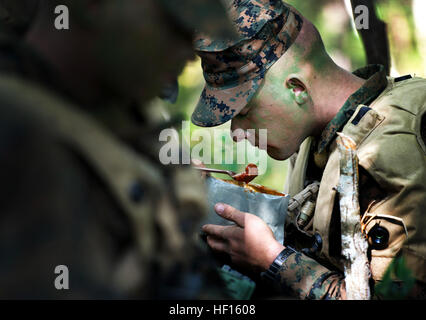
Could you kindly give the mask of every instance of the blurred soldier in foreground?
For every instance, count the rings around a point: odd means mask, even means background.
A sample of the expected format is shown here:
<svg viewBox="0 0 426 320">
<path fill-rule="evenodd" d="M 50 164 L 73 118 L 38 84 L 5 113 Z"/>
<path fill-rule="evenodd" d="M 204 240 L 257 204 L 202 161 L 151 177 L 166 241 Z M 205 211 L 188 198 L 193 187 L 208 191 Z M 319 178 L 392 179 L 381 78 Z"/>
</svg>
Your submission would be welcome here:
<svg viewBox="0 0 426 320">
<path fill-rule="evenodd" d="M 191 44 L 193 28 L 211 34 L 230 31 L 225 12 L 215 1 L 123 1 L 49 0 L 37 2 L 14 2 L 15 10 L 9 10 L 12 2 L 2 1 L 3 13 L 0 34 L 0 181 L 0 298 L 196 298 L 221 297 L 216 277 L 208 258 L 194 243 L 195 226 L 205 211 L 205 200 L 199 175 L 184 167 L 161 167 L 158 161 L 158 129 L 139 106 L 162 92 L 163 85 L 178 75 L 187 60 L 194 58 Z M 69 11 L 69 30 L 57 30 L 54 25 L 56 5 L 66 5 Z M 24 24 L 12 22 L 22 20 L 18 13 L 35 12 L 31 27 L 24 33 L 32 14 L 28 14 Z M 64 266 L 70 275 L 68 281 L 63 279 Z"/>
<path fill-rule="evenodd" d="M 216 212 L 237 224 L 225 227 L 212 225 L 204 226 L 209 245 L 215 250 L 229 254 L 235 264 L 249 268 L 264 276 L 271 294 L 286 295 L 301 299 L 362 299 L 382 297 L 426 298 L 426 239 L 425 235 L 426 181 L 426 80 L 409 76 L 388 79 L 382 65 L 370 65 L 352 73 L 337 66 L 327 53 L 319 33 L 315 27 L 297 11 L 279 1 L 253 0 L 243 2 L 230 0 L 235 23 L 244 38 L 239 42 L 223 42 L 201 37 L 197 44 L 203 65 L 206 85 L 192 118 L 195 124 L 208 127 L 219 125 L 232 119 L 231 129 L 268 129 L 267 153 L 275 159 L 284 160 L 299 152 L 290 173 L 286 192 L 294 197 L 315 182 L 321 181 L 317 195 L 314 186 L 310 189 L 313 195 L 308 202 L 300 201 L 298 214 L 287 213 L 285 244 L 279 243 L 268 226 L 256 216 L 242 212 L 226 204 L 216 204 Z M 359 193 L 348 194 L 358 207 L 351 226 L 344 218 L 345 209 L 341 199 L 345 197 L 340 179 L 345 168 L 340 161 L 337 135 L 338 131 L 351 138 L 359 160 Z M 352 245 L 359 234 L 365 249 L 363 264 L 348 264 L 346 244 Z M 348 281 L 347 269 L 362 270 L 356 279 L 365 281 L 365 287 L 360 286 L 362 281 Z M 356 258 L 357 252 L 348 258 Z"/>
<path fill-rule="evenodd" d="M 33 20 L 35 14 L 40 0 L 22 0 L 18 1 L 8 0 L 0 0 L 0 32 L 5 34 L 14 35 L 12 34 L 20 35 L 24 35 Z"/>
</svg>

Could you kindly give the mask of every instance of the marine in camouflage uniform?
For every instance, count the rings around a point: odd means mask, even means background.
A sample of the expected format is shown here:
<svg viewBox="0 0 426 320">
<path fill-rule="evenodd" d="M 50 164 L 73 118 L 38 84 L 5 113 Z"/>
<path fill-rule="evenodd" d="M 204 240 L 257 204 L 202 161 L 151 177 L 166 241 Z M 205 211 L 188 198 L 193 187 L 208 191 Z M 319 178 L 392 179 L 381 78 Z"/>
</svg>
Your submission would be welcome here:
<svg viewBox="0 0 426 320">
<path fill-rule="evenodd" d="M 309 181 L 321 181 L 315 211 L 309 224 L 299 225 L 295 216 L 287 216 L 287 227 L 288 245 L 295 247 L 320 262 L 323 266 L 300 253 L 290 257 L 280 274 L 282 287 L 292 290 L 301 298 L 340 299 L 344 283 L 339 226 L 338 194 L 334 187 L 338 184 L 339 172 L 339 154 L 336 147 L 336 133 L 341 132 L 352 138 L 357 145 L 357 154 L 359 161 L 359 200 L 361 224 L 369 241 L 371 277 L 374 281 L 373 298 L 411 298 L 424 299 L 426 295 L 423 229 L 424 220 L 421 216 L 425 203 L 426 160 L 425 135 L 425 97 L 426 79 L 409 77 L 387 78 L 383 65 L 371 65 L 353 72 L 366 80 L 365 84 L 349 97 L 338 113 L 326 127 L 319 138 L 311 137 L 304 141 L 290 170 L 285 192 L 293 196 L 302 191 Z M 303 249 L 310 237 L 312 247 Z M 303 286 L 299 283 L 303 277 Z"/>
<path fill-rule="evenodd" d="M 20 26 L 10 22 L 21 20 L 17 12 L 27 12 L 34 3 L 21 2 L 12 4 L 16 10 L 9 10 L 11 2 L 2 1 L 3 24 L 10 27 L 1 30 L 0 57 L 0 175 L 1 181 L 0 298 L 202 298 L 223 296 L 220 280 L 207 254 L 197 244 L 197 226 L 206 209 L 205 195 L 200 177 L 187 166 L 160 166 L 158 158 L 158 131 L 171 124 L 155 123 L 146 111 L 144 105 L 151 98 L 159 94 L 164 83 L 178 74 L 187 60 L 192 58 L 191 35 L 195 27 L 210 34 L 232 33 L 223 8 L 214 1 L 128 1 L 124 3 L 108 0 L 97 2 L 96 15 L 87 14 L 87 1 L 68 1 L 42 1 L 38 12 L 41 16 L 25 35 Z M 105 72 L 101 89 L 102 100 L 83 100 L 80 87 L 70 85 L 44 51 L 34 47 L 34 37 L 38 39 L 55 32 L 68 41 L 76 41 L 62 52 L 71 61 L 88 43 L 98 45 L 99 55 L 94 64 Z M 54 6 L 58 4 L 68 5 L 70 13 L 70 30 L 54 31 Z M 54 285 L 57 265 L 66 265 L 69 271 L 69 290 L 57 290 Z M 84 79 L 88 74 L 77 74 L 77 81 L 84 81 L 89 90 L 100 87 L 99 79 Z M 72 38 L 75 31 L 78 36 L 82 29 L 89 35 L 90 42 L 79 42 L 81 37 Z M 91 67 L 84 55 L 76 73 Z M 184 9 L 193 6 L 193 10 L 175 12 L 178 2 Z M 34 27 L 45 22 L 45 33 Z M 165 60 L 172 46 L 174 55 Z"/>
<path fill-rule="evenodd" d="M 390 297 L 400 289 L 404 297 L 425 298 L 425 251 L 422 211 L 426 206 L 425 120 L 426 80 L 412 77 L 387 78 L 383 66 L 373 65 L 353 72 L 358 77 L 366 80 L 362 86 L 348 98 L 340 110 L 318 137 L 309 137 L 300 147 L 298 154 L 293 157 L 285 192 L 294 197 L 315 180 L 321 182 L 314 213 L 304 224 L 299 224 L 299 215 L 290 213 L 286 216 L 285 245 L 293 247 L 272 283 L 278 293 L 302 299 L 340 299 L 345 296 L 345 283 L 341 253 L 340 213 L 336 188 L 339 176 L 339 154 L 336 148 L 336 133 L 341 131 L 356 141 L 360 175 L 359 187 L 360 221 L 370 242 L 369 248 L 372 278 L 376 283 L 375 297 Z M 296 39 L 303 23 L 303 18 L 280 1 L 228 1 L 241 37 L 239 42 L 201 37 L 196 48 L 201 57 L 206 85 L 191 120 L 199 126 L 208 127 L 222 124 L 236 116 L 262 87 L 262 82 L 271 65 L 276 62 Z"/>
</svg>

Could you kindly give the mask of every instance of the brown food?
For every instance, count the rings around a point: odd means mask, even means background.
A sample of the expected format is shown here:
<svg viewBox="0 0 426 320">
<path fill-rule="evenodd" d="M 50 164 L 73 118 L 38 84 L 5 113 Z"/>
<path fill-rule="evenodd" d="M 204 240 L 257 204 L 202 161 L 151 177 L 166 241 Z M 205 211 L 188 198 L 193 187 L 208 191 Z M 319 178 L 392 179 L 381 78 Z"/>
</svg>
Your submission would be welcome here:
<svg viewBox="0 0 426 320">
<path fill-rule="evenodd" d="M 225 182 L 233 184 L 242 187 L 248 191 L 252 192 L 256 192 L 273 195 L 276 196 L 286 196 L 286 194 L 281 193 L 267 187 L 255 184 L 248 184 L 244 182 L 240 181 L 231 180 L 227 180 L 219 179 Z"/>
<path fill-rule="evenodd" d="M 240 182 L 248 183 L 250 182 L 258 176 L 258 169 L 256 165 L 251 163 L 247 165 L 245 169 L 245 172 L 237 174 L 233 176 L 233 179 Z"/>
</svg>

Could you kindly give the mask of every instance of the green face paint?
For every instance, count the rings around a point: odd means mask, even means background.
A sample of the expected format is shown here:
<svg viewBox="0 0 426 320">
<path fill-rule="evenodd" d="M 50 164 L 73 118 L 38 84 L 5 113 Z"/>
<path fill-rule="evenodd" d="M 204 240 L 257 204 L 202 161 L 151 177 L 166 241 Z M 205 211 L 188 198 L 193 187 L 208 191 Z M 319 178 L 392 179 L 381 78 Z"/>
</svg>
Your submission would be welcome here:
<svg viewBox="0 0 426 320">
<path fill-rule="evenodd" d="M 264 83 L 258 92 L 252 99 L 248 106 L 248 112 L 233 119 L 232 128 L 252 129 L 267 129 L 267 135 L 268 153 L 271 157 L 281 160 L 285 159 L 295 152 L 300 144 L 308 135 L 307 131 L 312 127 L 313 117 L 313 103 L 306 91 L 295 94 L 293 88 L 287 86 L 286 81 L 291 74 L 300 74 L 302 70 L 299 67 L 297 62 L 290 65 L 286 60 L 280 60 L 267 72 Z"/>
</svg>

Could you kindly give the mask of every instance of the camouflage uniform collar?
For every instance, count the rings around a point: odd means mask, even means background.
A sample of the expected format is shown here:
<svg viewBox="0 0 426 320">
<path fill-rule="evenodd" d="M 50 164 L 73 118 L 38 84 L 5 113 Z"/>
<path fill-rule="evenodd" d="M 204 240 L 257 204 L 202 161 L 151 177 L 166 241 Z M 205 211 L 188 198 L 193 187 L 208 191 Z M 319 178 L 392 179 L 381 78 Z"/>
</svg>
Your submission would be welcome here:
<svg viewBox="0 0 426 320">
<path fill-rule="evenodd" d="M 319 153 L 323 153 L 336 136 L 336 133 L 343 127 L 353 114 L 358 106 L 359 104 L 369 105 L 373 100 L 377 98 L 387 85 L 387 78 L 385 68 L 381 65 L 369 65 L 353 72 L 353 74 L 361 78 L 366 79 L 366 81 L 363 86 L 350 96 L 346 101 L 335 117 L 331 120 L 323 131 L 319 140 L 317 152 Z"/>
</svg>

